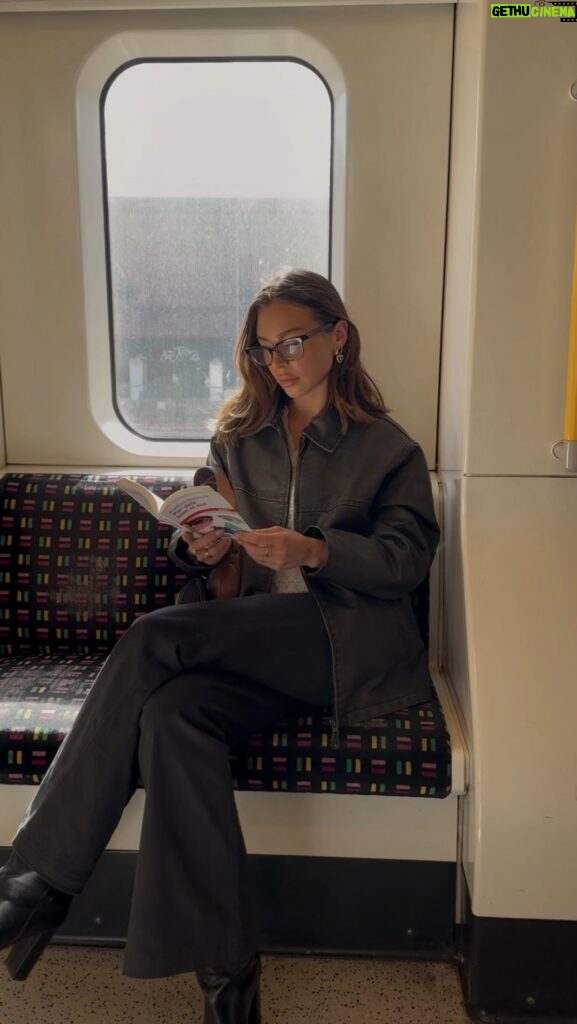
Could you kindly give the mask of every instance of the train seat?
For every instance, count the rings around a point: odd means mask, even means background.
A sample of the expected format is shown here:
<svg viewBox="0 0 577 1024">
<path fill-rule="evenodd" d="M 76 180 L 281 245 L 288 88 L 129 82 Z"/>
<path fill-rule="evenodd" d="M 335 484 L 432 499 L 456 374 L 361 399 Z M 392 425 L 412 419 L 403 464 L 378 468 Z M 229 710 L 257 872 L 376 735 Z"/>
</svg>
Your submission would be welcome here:
<svg viewBox="0 0 577 1024">
<path fill-rule="evenodd" d="M 38 785 L 70 728 L 102 662 L 134 617 L 173 601 L 186 579 L 166 557 L 171 528 L 158 523 L 114 485 L 114 477 L 61 473 L 7 473 L 0 482 L 1 533 L 0 566 L 0 783 Z M 375 719 L 368 728 L 343 727 L 339 749 L 330 748 L 329 708 L 276 723 L 231 753 L 231 767 L 237 790 L 356 794 L 442 798 L 451 793 L 451 740 L 436 692 L 428 702 Z M 428 581 L 413 594 L 414 611 L 426 643 L 428 627 Z M 174 477 L 153 477 L 143 480 L 164 498 L 184 481 Z"/>
</svg>

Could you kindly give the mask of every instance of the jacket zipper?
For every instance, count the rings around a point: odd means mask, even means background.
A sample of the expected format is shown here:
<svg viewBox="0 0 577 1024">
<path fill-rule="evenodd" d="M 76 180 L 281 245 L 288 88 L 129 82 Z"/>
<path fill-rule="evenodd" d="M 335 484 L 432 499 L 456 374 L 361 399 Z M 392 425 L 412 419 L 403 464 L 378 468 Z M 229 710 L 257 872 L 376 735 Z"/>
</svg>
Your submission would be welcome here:
<svg viewBox="0 0 577 1024">
<path fill-rule="evenodd" d="M 330 719 L 331 732 L 330 747 L 336 750 L 340 749 L 340 730 L 338 714 L 338 705 L 336 679 L 335 654 L 332 638 L 323 610 L 313 591 L 305 574 L 301 573 L 309 592 L 313 597 L 321 614 L 330 643 L 332 663 L 333 701 L 333 715 Z M 290 500 L 290 488 L 293 482 L 293 473 L 295 474 L 294 487 L 294 501 L 295 521 L 299 514 L 298 491 L 300 472 L 300 460 L 304 447 L 304 440 L 301 435 L 301 443 L 297 453 L 296 464 L 294 468 L 288 445 L 288 440 L 285 435 L 285 441 L 290 462 L 291 472 L 289 487 L 289 502 Z M 288 503 L 287 505 L 287 515 L 285 519 L 285 526 L 288 519 Z"/>
<path fill-rule="evenodd" d="M 294 469 L 292 457 L 288 438 L 284 429 L 282 431 L 282 435 L 285 445 L 289 466 L 289 476 L 288 489 L 285 498 L 285 504 L 284 527 L 288 529 L 288 520 L 290 508 L 290 500 L 293 483 Z M 296 479 L 295 481 L 295 492 L 294 497 L 295 509 L 296 507 Z"/>
<path fill-rule="evenodd" d="M 285 493 L 285 508 L 283 524 L 285 528 L 287 528 L 289 508 L 290 506 L 290 493 L 292 482 L 292 472 L 293 474 L 292 461 L 288 441 L 286 437 L 284 429 L 280 429 L 276 428 L 284 443 L 289 465 L 289 476 L 288 489 Z M 272 584 L 273 573 L 273 569 L 268 569 L 268 578 L 267 592 L 270 593 Z"/>
</svg>

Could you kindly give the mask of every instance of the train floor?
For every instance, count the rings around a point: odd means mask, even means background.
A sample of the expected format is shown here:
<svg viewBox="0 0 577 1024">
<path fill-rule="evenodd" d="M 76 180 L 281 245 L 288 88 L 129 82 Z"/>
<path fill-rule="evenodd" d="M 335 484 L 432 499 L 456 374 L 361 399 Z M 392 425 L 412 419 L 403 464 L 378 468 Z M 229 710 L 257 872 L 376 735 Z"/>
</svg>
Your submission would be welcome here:
<svg viewBox="0 0 577 1024">
<path fill-rule="evenodd" d="M 262 1024 L 468 1024 L 469 1020 L 465 1012 L 456 968 L 449 963 L 315 957 L 274 956 L 263 957 L 262 996 Z M 201 998 L 192 974 L 152 981 L 131 980 L 122 975 L 122 950 L 55 946 L 47 950 L 25 983 L 6 981 L 0 986 L 0 1024 L 202 1024 Z"/>
</svg>

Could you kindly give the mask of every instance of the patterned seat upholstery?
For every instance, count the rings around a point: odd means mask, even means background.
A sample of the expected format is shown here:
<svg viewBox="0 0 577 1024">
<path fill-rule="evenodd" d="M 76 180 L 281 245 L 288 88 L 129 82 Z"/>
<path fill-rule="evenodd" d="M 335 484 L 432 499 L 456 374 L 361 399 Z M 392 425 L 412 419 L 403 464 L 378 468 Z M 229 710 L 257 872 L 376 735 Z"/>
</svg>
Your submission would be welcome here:
<svg viewBox="0 0 577 1024">
<path fill-rule="evenodd" d="M 114 485 L 114 477 L 73 474 L 7 474 L 0 482 L 0 783 L 38 784 L 70 727 L 104 659 L 135 617 L 173 601 L 186 579 L 166 557 L 171 530 L 153 519 Z M 450 740 L 438 700 L 434 699 L 375 720 L 369 728 L 343 727 L 340 750 L 330 748 L 329 708 L 280 722 L 231 752 L 231 767 L 237 789 L 445 797 L 451 790 Z M 422 633 L 427 638 L 428 591 L 425 585 L 414 595 L 413 605 Z M 164 498 L 184 482 L 179 477 L 142 479 L 153 490 Z"/>
</svg>

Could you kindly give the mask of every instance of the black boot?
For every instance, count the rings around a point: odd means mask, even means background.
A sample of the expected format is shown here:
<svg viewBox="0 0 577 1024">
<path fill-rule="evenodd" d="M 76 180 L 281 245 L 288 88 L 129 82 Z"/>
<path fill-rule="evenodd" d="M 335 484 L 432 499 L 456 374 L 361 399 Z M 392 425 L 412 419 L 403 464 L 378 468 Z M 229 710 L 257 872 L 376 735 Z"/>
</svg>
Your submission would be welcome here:
<svg viewBox="0 0 577 1024">
<path fill-rule="evenodd" d="M 205 1009 L 204 1024 L 261 1024 L 259 987 L 260 969 L 260 957 L 256 953 L 240 971 L 232 975 L 207 969 L 197 972 L 197 979 L 205 997 Z"/>
<path fill-rule="evenodd" d="M 0 870 L 0 948 L 13 947 L 6 961 L 6 965 L 13 980 L 25 980 L 58 926 L 64 921 L 73 896 L 53 888 L 23 862 L 14 851 L 8 861 Z"/>
</svg>

